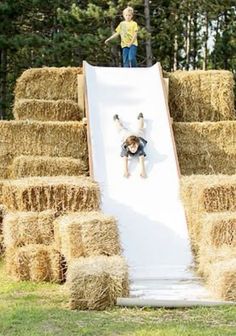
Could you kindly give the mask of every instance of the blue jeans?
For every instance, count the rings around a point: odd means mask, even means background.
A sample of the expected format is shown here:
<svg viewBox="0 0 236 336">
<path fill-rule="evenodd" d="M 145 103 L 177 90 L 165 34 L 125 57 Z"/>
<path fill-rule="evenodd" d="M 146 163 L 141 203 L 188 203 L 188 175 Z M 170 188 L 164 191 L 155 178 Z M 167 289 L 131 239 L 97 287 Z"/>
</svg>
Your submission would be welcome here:
<svg viewBox="0 0 236 336">
<path fill-rule="evenodd" d="M 131 45 L 130 47 L 126 47 L 122 48 L 123 66 L 124 67 L 137 67 L 136 55 L 137 51 L 137 46 L 135 45 Z"/>
</svg>

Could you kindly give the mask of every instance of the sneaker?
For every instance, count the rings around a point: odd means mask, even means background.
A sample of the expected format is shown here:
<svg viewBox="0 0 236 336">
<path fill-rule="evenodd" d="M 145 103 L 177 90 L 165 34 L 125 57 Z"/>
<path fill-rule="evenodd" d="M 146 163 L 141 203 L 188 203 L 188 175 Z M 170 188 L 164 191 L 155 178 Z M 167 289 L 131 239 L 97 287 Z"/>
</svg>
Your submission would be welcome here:
<svg viewBox="0 0 236 336">
<path fill-rule="evenodd" d="M 119 120 L 119 118 L 118 114 L 115 114 L 113 117 L 114 122 L 115 120 Z"/>
<path fill-rule="evenodd" d="M 143 113 L 141 111 L 138 116 L 138 119 L 143 118 Z"/>
</svg>

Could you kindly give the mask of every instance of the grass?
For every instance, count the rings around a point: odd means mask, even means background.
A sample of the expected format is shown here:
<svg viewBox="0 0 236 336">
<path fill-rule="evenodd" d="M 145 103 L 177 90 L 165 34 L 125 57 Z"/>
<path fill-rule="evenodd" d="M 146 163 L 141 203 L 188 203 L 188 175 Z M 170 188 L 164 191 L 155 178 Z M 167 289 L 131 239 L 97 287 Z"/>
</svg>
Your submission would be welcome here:
<svg viewBox="0 0 236 336">
<path fill-rule="evenodd" d="M 62 286 L 49 283 L 15 282 L 8 278 L 4 269 L 4 263 L 0 261 L 0 336 L 73 336 L 88 335 L 95 336 L 132 335 L 141 336 L 188 336 L 192 335 L 197 336 L 236 336 L 236 306 L 204 307 L 181 309 L 140 309 L 136 308 L 130 309 L 116 307 L 116 308 L 101 312 L 91 311 L 70 311 L 66 306 L 67 298 Z"/>
</svg>

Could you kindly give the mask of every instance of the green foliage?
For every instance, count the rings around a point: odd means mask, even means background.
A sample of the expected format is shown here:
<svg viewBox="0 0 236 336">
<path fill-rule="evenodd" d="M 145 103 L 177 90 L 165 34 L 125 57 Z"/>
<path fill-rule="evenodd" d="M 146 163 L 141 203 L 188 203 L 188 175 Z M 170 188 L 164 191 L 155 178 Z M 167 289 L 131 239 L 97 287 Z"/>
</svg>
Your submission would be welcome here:
<svg viewBox="0 0 236 336">
<path fill-rule="evenodd" d="M 81 66 L 84 59 L 93 64 L 107 66 L 120 66 L 121 59 L 119 39 L 105 47 L 104 40 L 112 34 L 119 22 L 123 20 L 122 11 L 128 5 L 133 6 L 136 20 L 140 28 L 139 35 L 138 60 L 139 66 L 145 66 L 147 57 L 145 48 L 147 39 L 151 39 L 153 62 L 160 61 L 165 70 L 170 71 L 175 67 L 182 69 L 202 68 L 203 60 L 203 48 L 208 36 L 211 42 L 206 61 L 208 68 L 236 70 L 236 64 L 236 8 L 235 1 L 229 0 L 190 0 L 186 1 L 172 0 L 149 1 L 150 12 L 151 32 L 147 31 L 144 10 L 144 1 L 140 0 L 92 0 L 17 0 L 2 0 L 0 4 L 0 118 L 11 118 L 11 108 L 13 100 L 13 91 L 16 79 L 24 70 L 31 67 L 54 66 Z M 206 18 L 208 18 L 208 34 L 206 34 Z M 187 55 L 186 43 L 189 43 L 189 50 Z"/>
<path fill-rule="evenodd" d="M 4 264 L 0 262 L 0 336 L 56 336 L 76 336 L 80 335 L 87 336 L 126 336 L 206 336 L 234 336 L 236 325 L 235 320 L 236 306 L 207 307 L 170 309 L 152 309 L 146 308 L 142 309 L 134 308 L 127 309 L 118 307 L 105 311 L 70 311 L 66 306 L 68 299 L 66 292 L 60 285 L 45 283 L 33 283 L 28 281 L 14 282 L 5 275 Z"/>
</svg>

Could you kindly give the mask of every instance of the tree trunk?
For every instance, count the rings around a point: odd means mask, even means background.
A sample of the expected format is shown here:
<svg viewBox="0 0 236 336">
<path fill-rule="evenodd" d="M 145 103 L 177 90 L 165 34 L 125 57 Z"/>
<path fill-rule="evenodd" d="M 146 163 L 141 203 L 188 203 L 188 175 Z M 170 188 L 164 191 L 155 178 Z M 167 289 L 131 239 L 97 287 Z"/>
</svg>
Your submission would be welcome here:
<svg viewBox="0 0 236 336">
<path fill-rule="evenodd" d="M 208 12 L 206 12 L 205 15 L 205 24 L 204 41 L 204 45 L 203 62 L 203 70 L 207 70 L 208 60 L 208 37 L 209 33 L 208 35 L 209 21 Z"/>
<path fill-rule="evenodd" d="M 173 69 L 175 72 L 178 68 L 178 40 L 177 27 L 176 29 L 176 33 L 174 37 L 174 50 Z M 176 27 L 178 20 L 178 14 L 175 14 L 175 27 Z"/>
<path fill-rule="evenodd" d="M 193 16 L 193 45 L 192 43 L 193 47 L 193 68 L 195 71 L 197 64 L 197 53 L 198 49 L 197 36 L 198 25 L 197 20 L 197 13 L 195 12 Z"/>
<path fill-rule="evenodd" d="M 151 28 L 150 13 L 149 0 L 145 0 L 144 3 L 145 24 L 146 29 L 148 33 L 148 37 L 146 39 L 146 64 L 147 66 L 151 66 L 152 64 L 152 60 L 153 56 L 152 53 L 151 36 Z"/>
<path fill-rule="evenodd" d="M 187 18 L 186 33 L 186 44 L 185 42 L 186 48 L 186 70 L 189 70 L 190 60 L 190 39 L 191 35 L 190 37 L 191 31 L 191 14 L 188 14 Z"/>
</svg>

